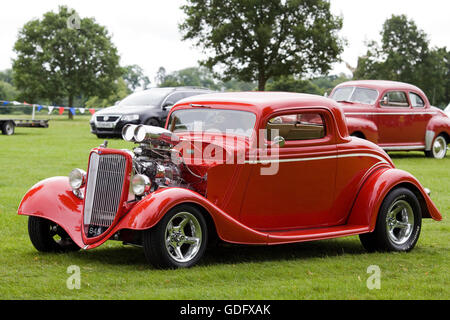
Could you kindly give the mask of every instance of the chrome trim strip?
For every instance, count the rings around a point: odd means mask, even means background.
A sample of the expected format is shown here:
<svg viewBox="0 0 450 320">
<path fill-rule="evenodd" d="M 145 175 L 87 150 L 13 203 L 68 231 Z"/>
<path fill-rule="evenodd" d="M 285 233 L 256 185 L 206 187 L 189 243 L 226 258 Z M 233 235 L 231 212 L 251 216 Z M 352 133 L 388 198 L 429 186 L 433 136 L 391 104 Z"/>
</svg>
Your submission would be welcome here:
<svg viewBox="0 0 450 320">
<path fill-rule="evenodd" d="M 388 146 L 382 147 L 383 150 L 388 151 L 397 151 L 414 150 L 425 150 L 425 146 L 423 145 L 421 146 Z"/>
<path fill-rule="evenodd" d="M 351 112 L 345 113 L 346 117 L 348 115 L 425 115 L 429 114 L 430 115 L 434 115 L 438 113 L 436 112 L 431 111 L 429 112 L 419 112 L 421 113 L 413 112 L 378 112 L 380 113 L 374 112 Z"/>
<path fill-rule="evenodd" d="M 284 159 L 259 160 L 248 160 L 243 163 L 248 164 L 259 164 L 282 163 L 301 162 L 308 161 L 325 160 L 330 159 L 334 159 L 354 157 L 371 157 L 376 159 L 383 163 L 390 164 L 385 159 L 379 156 L 373 154 L 367 153 L 356 153 L 352 154 L 343 154 L 330 156 L 316 157 L 306 158 Z"/>
<path fill-rule="evenodd" d="M 86 192 L 84 210 L 84 224 L 86 225 L 90 224 L 91 220 L 92 210 L 94 198 L 95 194 L 94 191 L 96 187 L 97 176 L 99 161 L 99 155 L 95 152 L 91 154 L 89 167 L 87 179 Z"/>
</svg>

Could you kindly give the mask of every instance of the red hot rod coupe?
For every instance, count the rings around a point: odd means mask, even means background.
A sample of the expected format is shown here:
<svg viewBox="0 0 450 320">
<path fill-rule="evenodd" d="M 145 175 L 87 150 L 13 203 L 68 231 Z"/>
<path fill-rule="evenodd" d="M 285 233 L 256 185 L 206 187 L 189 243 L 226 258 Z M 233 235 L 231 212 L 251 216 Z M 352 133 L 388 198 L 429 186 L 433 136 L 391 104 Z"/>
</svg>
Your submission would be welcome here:
<svg viewBox="0 0 450 320">
<path fill-rule="evenodd" d="M 332 92 L 330 97 L 341 104 L 347 119 L 348 128 L 351 135 L 366 139 L 377 144 L 387 151 L 403 151 L 424 150 L 426 157 L 441 159 L 446 156 L 447 147 L 450 142 L 450 117 L 438 108 L 431 106 L 424 92 L 415 86 L 403 83 L 390 81 L 368 80 L 366 81 L 355 81 L 345 82 L 337 86 Z"/>
<path fill-rule="evenodd" d="M 342 109 L 335 101 L 317 96 L 288 93 L 216 93 L 181 100 L 170 112 L 165 129 L 142 125 L 127 125 L 123 131 L 123 139 L 137 143 L 133 151 L 108 149 L 105 145 L 93 149 L 90 154 L 87 173 L 80 169 L 74 169 L 68 177 L 54 177 L 38 183 L 23 198 L 17 213 L 29 216 L 29 237 L 38 251 L 63 251 L 96 248 L 109 239 L 142 246 L 149 262 L 159 268 L 189 267 L 197 263 L 204 253 L 209 239 L 217 238 L 230 243 L 252 245 L 274 245 L 358 235 L 366 250 L 407 251 L 413 249 L 419 239 L 422 217 L 441 221 L 441 215 L 429 196 L 429 192 L 409 173 L 396 169 L 387 154 L 378 146 L 368 141 L 349 136 Z"/>
</svg>

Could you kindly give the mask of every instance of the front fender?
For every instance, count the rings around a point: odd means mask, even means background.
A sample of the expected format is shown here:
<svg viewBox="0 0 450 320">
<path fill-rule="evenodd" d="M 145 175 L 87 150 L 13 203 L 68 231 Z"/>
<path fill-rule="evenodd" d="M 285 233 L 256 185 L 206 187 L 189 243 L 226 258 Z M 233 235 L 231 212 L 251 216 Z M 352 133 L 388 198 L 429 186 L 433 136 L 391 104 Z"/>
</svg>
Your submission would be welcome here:
<svg viewBox="0 0 450 320">
<path fill-rule="evenodd" d="M 78 246 L 84 247 L 81 234 L 81 225 L 83 202 L 73 194 L 72 189 L 69 184 L 68 177 L 54 177 L 42 181 L 33 186 L 25 195 L 20 204 L 18 210 L 19 215 L 42 217 L 54 222 L 61 226 Z"/>
<path fill-rule="evenodd" d="M 346 117 L 347 123 L 347 125 L 349 133 L 352 134 L 356 132 L 360 132 L 363 133 L 366 139 L 376 144 L 378 143 L 378 128 L 376 124 L 372 121 L 367 119 L 350 117 Z"/>
<path fill-rule="evenodd" d="M 119 223 L 115 229 L 145 230 L 154 227 L 164 216 L 169 211 L 173 208 L 183 203 L 190 203 L 202 208 L 210 215 L 214 223 L 218 235 L 222 240 L 233 243 L 252 244 L 267 244 L 267 234 L 256 231 L 247 227 L 239 222 L 216 206 L 204 197 L 193 191 L 182 188 L 164 188 L 156 191 L 150 194 L 134 206 Z"/>
<path fill-rule="evenodd" d="M 414 192 L 417 196 L 422 209 L 422 216 L 425 218 L 432 218 L 438 222 L 443 218 L 427 193 L 418 181 L 410 173 L 397 169 L 383 168 L 373 173 L 365 182 L 359 192 L 356 200 L 353 206 L 349 217 L 348 224 L 353 225 L 368 225 L 371 233 L 375 229 L 378 213 L 383 201 L 389 192 L 396 187 L 405 187 Z"/>
</svg>

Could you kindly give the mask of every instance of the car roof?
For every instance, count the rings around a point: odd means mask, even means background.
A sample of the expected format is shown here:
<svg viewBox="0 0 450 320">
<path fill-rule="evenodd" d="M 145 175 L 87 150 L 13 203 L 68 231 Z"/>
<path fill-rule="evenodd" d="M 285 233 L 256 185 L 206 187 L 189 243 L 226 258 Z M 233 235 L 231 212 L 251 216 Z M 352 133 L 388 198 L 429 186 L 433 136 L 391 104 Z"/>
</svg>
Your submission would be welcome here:
<svg viewBox="0 0 450 320">
<path fill-rule="evenodd" d="M 316 95 L 296 93 L 280 92 L 224 92 L 222 93 L 213 93 L 190 97 L 181 101 L 182 104 L 202 104 L 206 105 L 211 104 L 233 104 L 245 107 L 248 107 L 253 110 L 263 111 L 266 109 L 275 110 L 289 107 L 324 106 L 331 108 L 340 108 L 333 100 Z"/>
<path fill-rule="evenodd" d="M 182 100 L 170 111 L 172 112 L 178 109 L 194 108 L 200 106 L 207 106 L 211 105 L 219 107 L 224 107 L 232 109 L 254 112 L 262 119 L 276 112 L 296 108 L 324 107 L 330 110 L 334 117 L 342 137 L 348 136 L 344 115 L 342 109 L 338 103 L 331 99 L 316 95 L 296 93 L 280 92 L 226 92 L 224 93 L 218 93 L 206 94 L 190 97 Z"/>
<path fill-rule="evenodd" d="M 418 87 L 407 83 L 399 82 L 395 81 L 379 80 L 357 80 L 355 81 L 349 81 L 341 83 L 335 88 L 346 86 L 362 86 L 368 88 L 380 90 L 394 89 L 403 90 L 412 90 L 422 92 Z"/>
</svg>

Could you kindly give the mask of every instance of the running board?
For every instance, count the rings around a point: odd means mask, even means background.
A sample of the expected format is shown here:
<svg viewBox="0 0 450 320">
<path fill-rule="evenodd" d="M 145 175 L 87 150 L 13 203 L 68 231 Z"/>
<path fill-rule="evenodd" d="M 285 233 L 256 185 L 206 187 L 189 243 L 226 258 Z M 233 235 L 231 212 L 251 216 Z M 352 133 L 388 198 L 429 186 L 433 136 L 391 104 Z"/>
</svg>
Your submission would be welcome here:
<svg viewBox="0 0 450 320">
<path fill-rule="evenodd" d="M 267 232 L 268 236 L 268 244 L 271 245 L 291 243 L 312 241 L 317 240 L 322 240 L 341 237 L 351 236 L 370 232 L 369 226 L 353 225 L 345 225 L 343 226 L 330 227 L 322 228 L 306 229 L 298 230 L 280 231 L 272 232 Z"/>
</svg>

